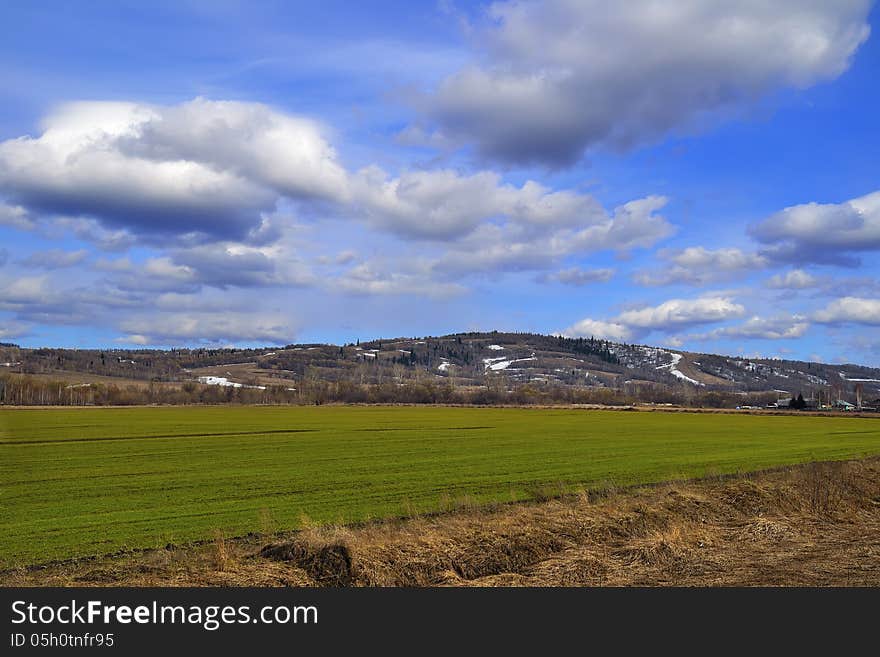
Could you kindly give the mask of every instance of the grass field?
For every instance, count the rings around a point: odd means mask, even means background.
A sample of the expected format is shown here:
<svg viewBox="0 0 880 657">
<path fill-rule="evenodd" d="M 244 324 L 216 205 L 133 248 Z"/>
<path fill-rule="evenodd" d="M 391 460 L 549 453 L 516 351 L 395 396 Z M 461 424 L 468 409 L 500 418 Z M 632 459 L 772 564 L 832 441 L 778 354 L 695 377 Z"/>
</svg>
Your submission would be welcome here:
<svg viewBox="0 0 880 657">
<path fill-rule="evenodd" d="M 0 565 L 10 566 L 209 538 L 217 532 L 230 535 L 297 527 L 304 522 L 339 523 L 443 509 L 464 498 L 477 502 L 519 500 L 564 489 L 654 482 L 676 478 L 745 471 L 815 460 L 833 460 L 880 454 L 880 419 L 833 417 L 766 416 L 525 409 L 406 407 L 181 407 L 173 408 L 61 409 L 0 409 Z"/>
</svg>

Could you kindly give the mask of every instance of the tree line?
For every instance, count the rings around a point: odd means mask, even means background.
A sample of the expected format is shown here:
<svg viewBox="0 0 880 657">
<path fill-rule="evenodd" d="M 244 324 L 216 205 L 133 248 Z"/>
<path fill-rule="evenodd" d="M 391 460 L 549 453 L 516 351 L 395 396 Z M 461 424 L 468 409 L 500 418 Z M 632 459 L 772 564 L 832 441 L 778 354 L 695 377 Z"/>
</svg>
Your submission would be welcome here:
<svg viewBox="0 0 880 657">
<path fill-rule="evenodd" d="M 740 394 L 721 391 L 696 391 L 691 388 L 660 385 L 617 388 L 580 387 L 547 383 L 534 383 L 510 386 L 497 377 L 487 377 L 483 386 L 456 386 L 450 381 L 388 381 L 380 383 L 360 383 L 348 380 L 329 381 L 310 377 L 280 385 L 267 385 L 264 389 L 227 387 L 189 382 L 180 383 L 155 382 L 132 384 L 80 383 L 18 374 L 1 374 L 0 379 L 0 405 L 35 406 L 78 406 L 228 404 L 268 404 L 309 405 L 331 403 L 381 404 L 544 405 L 593 404 L 626 405 L 649 403 L 708 408 L 730 408 L 741 405 L 763 406 L 776 399 L 773 393 Z"/>
</svg>

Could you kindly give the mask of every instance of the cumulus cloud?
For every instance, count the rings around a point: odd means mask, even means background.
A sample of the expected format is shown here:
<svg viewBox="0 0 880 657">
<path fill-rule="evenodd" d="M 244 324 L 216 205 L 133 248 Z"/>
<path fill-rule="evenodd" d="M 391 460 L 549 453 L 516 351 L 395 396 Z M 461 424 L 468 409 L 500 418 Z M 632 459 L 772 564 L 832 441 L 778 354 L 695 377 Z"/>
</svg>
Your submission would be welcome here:
<svg viewBox="0 0 880 657">
<path fill-rule="evenodd" d="M 17 320 L 35 324 L 40 323 L 71 325 L 87 323 L 93 324 L 106 318 L 107 314 L 143 306 L 145 300 L 134 298 L 115 288 L 101 284 L 81 285 L 70 285 L 66 279 L 49 273 L 36 276 L 23 276 L 15 278 L 0 278 L 0 310 L 12 312 Z"/>
<path fill-rule="evenodd" d="M 619 205 L 611 212 L 591 217 L 591 225 L 579 228 L 562 227 L 554 229 L 540 228 L 516 222 L 482 224 L 470 235 L 454 244 L 433 266 L 435 271 L 449 275 L 459 275 L 477 272 L 532 271 L 553 267 L 565 257 L 607 250 L 625 253 L 633 249 L 650 247 L 675 231 L 662 215 L 657 213 L 667 202 L 666 197 L 652 196 Z"/>
<path fill-rule="evenodd" d="M 451 170 L 409 171 L 393 178 L 378 167 L 367 167 L 352 178 L 351 197 L 358 208 L 375 224 L 405 238 L 449 241 L 464 238 L 488 222 L 511 224 L 535 234 L 545 233 L 549 230 L 585 228 L 607 224 L 610 216 L 594 197 L 570 190 L 552 190 L 534 181 L 528 181 L 519 187 L 502 183 L 499 174 L 487 170 L 466 176 Z M 650 246 L 656 240 L 651 233 L 643 240 L 635 240 L 632 234 L 641 230 L 641 225 L 631 225 L 644 215 L 664 205 L 667 200 L 662 197 L 648 197 L 617 208 L 614 228 L 623 244 L 636 241 Z"/>
<path fill-rule="evenodd" d="M 362 295 L 414 295 L 435 298 L 446 298 L 462 294 L 467 291 L 465 287 L 457 283 L 437 281 L 430 276 L 430 271 L 424 269 L 413 271 L 394 271 L 378 266 L 374 263 L 361 263 L 345 272 L 343 275 L 327 284 L 330 289 L 338 289 L 346 293 Z"/>
<path fill-rule="evenodd" d="M 745 308 L 728 297 L 720 296 L 706 296 L 695 299 L 672 299 L 655 306 L 649 306 L 644 308 L 624 311 L 618 315 L 617 320 L 625 325 L 645 329 L 666 329 L 722 321 L 741 316 L 745 313 Z"/>
<path fill-rule="evenodd" d="M 235 243 L 218 243 L 171 251 L 169 259 L 175 269 L 201 284 L 224 288 L 231 286 L 246 287 L 293 286 L 311 285 L 317 281 L 307 266 L 297 260 L 278 246 L 258 247 Z"/>
<path fill-rule="evenodd" d="M 370 167 L 359 172 L 353 181 L 357 203 L 365 214 L 381 227 L 405 237 L 448 240 L 462 237 L 471 232 L 486 219 L 495 217 L 509 210 L 517 191 L 512 186 L 501 187 L 498 174 L 483 171 L 470 176 L 462 176 L 452 171 L 426 171 L 406 172 L 397 178 L 391 178 L 378 167 Z"/>
<path fill-rule="evenodd" d="M 772 276 L 767 282 L 768 287 L 779 289 L 806 289 L 818 286 L 821 281 L 816 277 L 801 269 L 795 269 Z"/>
<path fill-rule="evenodd" d="M 586 336 L 591 335 L 624 340 L 638 339 L 654 330 L 671 331 L 692 326 L 719 322 L 742 316 L 745 312 L 745 307 L 726 296 L 709 295 L 693 299 L 672 299 L 657 305 L 623 311 L 611 320 L 595 320 L 591 318 L 585 318 L 562 332 L 566 336 Z"/>
<path fill-rule="evenodd" d="M 107 229 L 98 220 L 79 217 L 52 217 L 42 222 L 44 230 L 50 237 L 58 237 L 69 234 L 80 240 L 88 242 L 104 252 L 123 252 L 137 245 L 139 238 L 126 228 Z M 158 244 L 162 244 L 161 240 Z"/>
<path fill-rule="evenodd" d="M 664 342 L 665 346 L 667 346 L 676 349 L 680 348 L 684 345 L 684 341 L 682 337 L 677 335 L 673 335 L 667 337 Z"/>
<path fill-rule="evenodd" d="M 204 163 L 242 179 L 261 183 L 288 197 L 338 198 L 345 191 L 347 173 L 337 161 L 336 153 L 323 136 L 320 126 L 312 120 L 275 111 L 262 104 L 231 101 L 214 101 L 198 98 L 193 101 L 162 109 L 159 119 L 146 121 L 135 134 L 125 135 L 120 144 L 122 151 L 157 163 L 175 159 Z"/>
<path fill-rule="evenodd" d="M 685 128 L 712 111 L 744 105 L 778 88 L 803 88 L 841 75 L 870 31 L 866 20 L 871 4 L 866 0 L 807 3 L 797 0 L 720 3 L 709 0 L 661 3 L 651 0 L 611 3 L 600 0 L 549 0 L 542 2 L 509 0 L 489 5 L 488 24 L 478 42 L 488 44 L 482 58 L 444 80 L 433 93 L 421 99 L 420 107 L 428 122 L 440 126 L 435 140 L 452 139 L 471 141 L 482 155 L 516 163 L 541 162 L 556 165 L 573 163 L 590 146 L 603 143 L 622 148 L 652 140 L 674 129 Z"/>
<path fill-rule="evenodd" d="M 722 338 L 769 339 L 773 340 L 784 339 L 794 339 L 802 337 L 809 328 L 809 323 L 803 315 L 793 315 L 786 317 L 762 318 L 756 315 L 740 325 L 721 328 L 702 335 L 692 335 L 690 339 L 701 340 L 710 340 Z"/>
<path fill-rule="evenodd" d="M 276 344 L 286 344 L 294 341 L 295 331 L 284 317 L 251 313 L 230 313 L 205 314 L 183 312 L 179 313 L 159 313 L 148 316 L 137 316 L 126 319 L 118 325 L 125 334 L 119 341 L 145 345 L 167 345 L 185 343 L 225 344 L 240 342 L 254 342 Z"/>
<path fill-rule="evenodd" d="M 880 250 L 880 190 L 867 195 L 837 204 L 809 203 L 788 207 L 751 227 L 750 232 L 759 241 L 767 245 L 765 255 L 779 261 L 798 263 L 822 263 L 844 265 L 859 265 L 859 259 L 853 255 L 859 252 Z"/>
<path fill-rule="evenodd" d="M 152 278 L 169 279 L 184 282 L 194 281 L 195 277 L 195 271 L 190 267 L 176 263 L 168 256 L 162 256 L 147 259 L 144 264 L 143 268 L 143 272 Z"/>
<path fill-rule="evenodd" d="M 814 314 L 813 319 L 819 323 L 832 324 L 855 323 L 876 326 L 880 325 L 880 299 L 863 298 L 849 296 L 833 301 L 824 308 Z"/>
<path fill-rule="evenodd" d="M 120 257 L 118 258 L 100 258 L 94 262 L 93 267 L 96 271 L 111 272 L 127 272 L 132 270 L 135 267 L 128 257 Z"/>
<path fill-rule="evenodd" d="M 748 272 L 761 269 L 767 266 L 770 260 L 759 254 L 745 252 L 737 248 L 724 248 L 713 250 L 700 246 L 696 246 L 677 251 L 662 251 L 659 255 L 670 262 L 666 268 L 655 272 L 641 271 L 634 274 L 634 281 L 642 285 L 657 286 L 676 284 L 699 285 L 726 279 L 735 274 Z"/>
<path fill-rule="evenodd" d="M 725 271 L 738 271 L 762 267 L 767 264 L 767 260 L 760 255 L 747 253 L 735 248 L 726 248 L 711 250 L 704 247 L 689 247 L 670 256 L 670 260 L 677 265 L 688 268 L 707 269 L 721 269 Z"/>
<path fill-rule="evenodd" d="M 16 322 L 11 322 L 4 320 L 2 325 L 0 325 L 0 340 L 4 340 L 15 339 L 27 336 L 30 333 L 31 329 L 28 325 Z"/>
<path fill-rule="evenodd" d="M 619 342 L 624 342 L 634 338 L 634 332 L 628 327 L 620 323 L 589 319 L 583 319 L 572 326 L 562 331 L 562 335 L 569 337 L 592 337 Z"/>
<path fill-rule="evenodd" d="M 223 245 L 233 243 L 254 248 L 271 247 L 280 241 L 293 221 L 278 211 L 278 205 L 290 201 L 310 216 L 356 220 L 402 239 L 453 244 L 450 269 L 463 251 L 491 250 L 481 266 L 532 267 L 516 261 L 524 257 L 554 265 L 560 255 L 604 249 L 621 251 L 653 245 L 673 230 L 658 212 L 667 199 L 654 195 L 622 204 L 609 213 L 593 196 L 570 189 L 553 189 L 532 180 L 518 186 L 507 183 L 493 170 L 466 174 L 450 170 L 405 171 L 395 176 L 373 165 L 351 173 L 344 168 L 314 122 L 254 103 L 197 99 L 177 106 L 161 106 L 122 102 L 82 102 L 63 105 L 45 119 L 41 135 L 0 142 L 0 191 L 16 205 L 2 205 L 6 223 L 32 222 L 31 214 L 45 218 L 51 232 L 68 232 L 105 250 L 123 251 L 137 244 L 177 251 L 167 255 L 177 266 L 199 270 L 237 263 L 249 271 L 266 272 L 272 268 L 257 251 L 223 255 Z M 262 272 L 244 279 L 261 280 Z M 538 255 L 525 253 L 534 244 Z M 285 279 L 286 272 L 269 280 Z"/>
<path fill-rule="evenodd" d="M 336 198 L 345 191 L 345 172 L 314 122 L 274 111 L 262 104 L 198 99 L 174 107 L 121 102 L 80 102 L 63 105 L 45 119 L 39 137 L 23 137 L 0 142 L 0 187 L 8 199 L 29 211 L 96 220 L 107 230 L 124 228 L 139 234 L 166 235 L 188 234 L 242 239 L 261 225 L 264 213 L 274 210 L 278 197 Z"/>
<path fill-rule="evenodd" d="M 360 254 L 355 249 L 345 249 L 338 252 L 334 255 L 324 254 L 320 255 L 315 258 L 316 263 L 323 266 L 330 266 L 335 265 L 339 266 L 350 265 L 360 260 Z"/>
<path fill-rule="evenodd" d="M 0 202 L 0 226 L 7 226 L 23 230 L 31 230 L 36 227 L 33 219 L 23 207 L 8 205 Z"/>
<path fill-rule="evenodd" d="M 20 261 L 21 264 L 27 267 L 50 269 L 56 269 L 72 267 L 81 263 L 88 257 L 88 250 L 82 249 L 71 251 L 67 251 L 59 249 L 49 249 L 51 250 L 35 252 Z"/>
<path fill-rule="evenodd" d="M 123 261 L 121 266 L 111 265 L 106 271 L 119 277 L 71 284 L 70 273 L 47 272 L 37 276 L 0 276 L 0 311 L 12 315 L 1 323 L 5 326 L 62 325 L 97 326 L 139 336 L 125 342 L 162 345 L 190 343 L 221 344 L 235 342 L 290 342 L 296 332 L 288 317 L 273 307 L 280 303 L 244 293 L 236 295 L 225 289 L 204 289 L 189 283 L 196 271 L 181 268 L 165 257 L 156 257 L 138 265 Z M 126 287 L 129 277 L 144 282 Z"/>
<path fill-rule="evenodd" d="M 46 300 L 49 294 L 48 277 L 44 276 L 28 276 L 12 279 L 6 279 L 0 287 L 0 308 L 7 309 L 13 309 L 20 304 L 27 304 Z"/>
<path fill-rule="evenodd" d="M 579 287 L 595 283 L 607 282 L 614 276 L 614 270 L 609 268 L 589 269 L 584 269 L 577 267 L 571 267 L 556 272 L 540 275 L 537 280 L 544 283 L 556 282 L 572 286 Z"/>
<path fill-rule="evenodd" d="M 295 287 L 311 285 L 317 282 L 309 267 L 292 257 L 286 257 L 281 248 L 256 248 L 235 243 L 217 243 L 185 249 L 172 249 L 169 254 L 149 258 L 140 264 L 134 264 L 126 259 L 111 261 L 102 261 L 95 268 L 110 274 L 108 280 L 121 289 L 128 291 L 162 293 L 166 292 L 193 293 L 205 287 L 211 287 L 225 290 L 230 288 Z"/>
<path fill-rule="evenodd" d="M 822 283 L 816 291 L 814 296 L 823 296 L 833 298 L 841 298 L 851 296 L 856 296 L 864 298 L 880 297 L 880 280 L 875 276 L 868 276 L 854 277 L 827 277 L 822 279 Z"/>
</svg>

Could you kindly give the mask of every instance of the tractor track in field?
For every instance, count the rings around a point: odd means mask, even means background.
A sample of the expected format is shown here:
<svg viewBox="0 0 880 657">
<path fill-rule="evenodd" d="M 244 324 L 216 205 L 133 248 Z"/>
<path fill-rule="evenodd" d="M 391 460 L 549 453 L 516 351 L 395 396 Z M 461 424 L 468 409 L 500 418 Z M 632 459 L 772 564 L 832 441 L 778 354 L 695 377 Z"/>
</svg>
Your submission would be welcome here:
<svg viewBox="0 0 880 657">
<path fill-rule="evenodd" d="M 302 433 L 310 433 L 322 431 L 321 429 L 279 429 L 276 430 L 240 431 L 230 432 L 208 433 L 201 432 L 182 434 L 153 434 L 138 436 L 112 436 L 88 438 L 46 439 L 10 441 L 0 441 L 0 445 L 13 446 L 82 443 L 88 443 L 110 441 L 135 441 L 182 438 L 206 438 L 253 435 L 287 434 Z"/>
<path fill-rule="evenodd" d="M 138 436 L 112 436 L 88 438 L 46 439 L 7 441 L 0 440 L 0 446 L 19 446 L 100 442 L 107 441 L 129 441 L 183 438 L 206 438 L 257 435 L 266 435 L 308 433 L 327 431 L 327 429 L 312 428 L 300 429 L 263 430 L 210 433 L 201 432 L 182 434 L 153 434 Z M 376 427 L 351 429 L 351 433 L 370 432 L 410 432 L 416 430 L 421 432 L 432 431 L 438 432 L 447 431 L 481 430 L 494 429 L 494 426 L 460 426 L 458 427 L 420 427 L 416 428 L 402 427 Z"/>
</svg>

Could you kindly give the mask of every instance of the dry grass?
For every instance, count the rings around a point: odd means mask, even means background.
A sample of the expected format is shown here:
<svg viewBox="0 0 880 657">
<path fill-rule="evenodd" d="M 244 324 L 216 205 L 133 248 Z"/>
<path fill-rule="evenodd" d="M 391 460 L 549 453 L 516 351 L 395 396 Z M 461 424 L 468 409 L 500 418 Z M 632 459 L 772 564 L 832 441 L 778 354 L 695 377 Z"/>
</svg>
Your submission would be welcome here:
<svg viewBox="0 0 880 657">
<path fill-rule="evenodd" d="M 231 565 L 231 561 L 229 551 L 226 546 L 226 540 L 220 530 L 215 530 L 213 545 L 214 549 L 213 554 L 214 565 L 218 571 L 223 572 L 227 571 Z"/>
<path fill-rule="evenodd" d="M 880 585 L 880 459 L 813 464 L 735 478 L 716 477 L 635 489 L 616 490 L 613 485 L 554 499 L 549 489 L 541 502 L 475 508 L 468 500 L 450 499 L 447 513 L 351 527 L 311 525 L 299 532 L 265 538 L 259 535 L 231 540 L 218 536 L 213 543 L 48 566 L 44 569 L 9 571 L 0 576 L 4 585 L 66 585 L 433 586 L 762 585 Z"/>
</svg>

